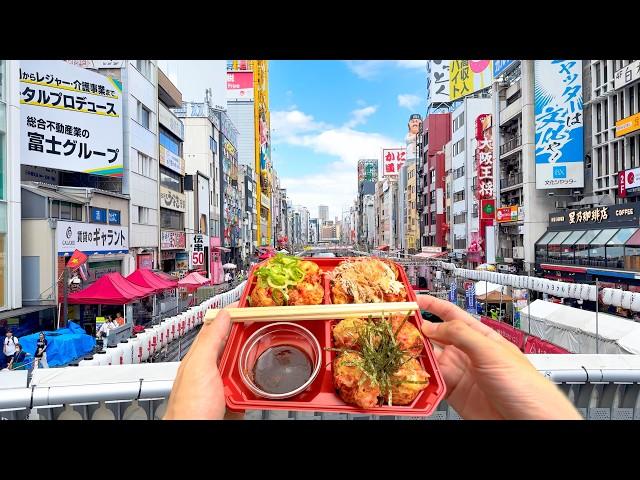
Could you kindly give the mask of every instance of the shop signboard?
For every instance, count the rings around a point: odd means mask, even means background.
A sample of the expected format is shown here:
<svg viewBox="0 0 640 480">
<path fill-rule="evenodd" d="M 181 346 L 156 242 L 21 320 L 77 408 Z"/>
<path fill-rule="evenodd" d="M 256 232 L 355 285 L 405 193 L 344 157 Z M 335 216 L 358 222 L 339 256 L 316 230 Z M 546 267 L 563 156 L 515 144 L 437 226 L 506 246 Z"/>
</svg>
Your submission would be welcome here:
<svg viewBox="0 0 640 480">
<path fill-rule="evenodd" d="M 640 202 L 594 207 L 583 209 L 577 209 L 554 213 L 549 214 L 549 230 L 553 231 L 566 230 L 579 230 L 613 228 L 636 227 L 640 226 Z"/>
<path fill-rule="evenodd" d="M 180 231 L 162 230 L 161 233 L 161 249 L 169 250 L 172 249 L 185 249 L 186 245 L 186 236 L 184 232 Z"/>
<path fill-rule="evenodd" d="M 640 59 L 633 62 L 615 72 L 614 77 L 614 86 L 615 90 L 619 90 L 639 80 L 640 80 Z"/>
<path fill-rule="evenodd" d="M 56 241 L 57 251 L 59 256 L 70 256 L 76 249 L 88 255 L 97 254 L 104 254 L 127 253 L 129 250 L 129 238 L 128 227 L 124 227 L 113 225 L 101 225 L 92 223 L 76 222 L 58 221 L 56 227 Z"/>
<path fill-rule="evenodd" d="M 627 134 L 640 130 L 640 112 L 630 116 L 617 121 L 615 127 L 616 127 L 615 134 L 615 138 L 621 137 Z"/>
<path fill-rule="evenodd" d="M 535 135 L 536 189 L 575 188 L 582 188 L 584 183 L 583 107 L 582 86 L 582 60 L 535 60 Z"/>
<path fill-rule="evenodd" d="M 401 169 L 405 162 L 406 158 L 406 148 L 389 148 L 387 149 L 383 149 L 382 154 L 383 173 L 383 177 L 388 177 L 397 178 Z"/>
<path fill-rule="evenodd" d="M 640 168 L 635 168 L 633 169 L 625 170 L 618 172 L 618 196 L 622 198 L 636 196 L 640 195 Z"/>
<path fill-rule="evenodd" d="M 483 89 L 491 86 L 493 79 L 492 60 L 451 60 L 449 71 L 449 91 L 450 101 L 453 101 Z"/>
<path fill-rule="evenodd" d="M 186 196 L 182 193 L 169 189 L 161 185 L 160 188 L 160 206 L 165 208 L 182 212 L 186 212 Z"/>
<path fill-rule="evenodd" d="M 122 87 L 119 80 L 58 60 L 21 60 L 19 69 L 20 123 L 19 129 L 21 149 L 20 164 L 109 176 L 123 176 L 123 142 Z"/>
<path fill-rule="evenodd" d="M 519 221 L 519 213 L 520 209 L 517 205 L 513 206 L 498 208 L 496 212 L 496 219 L 498 223 Z"/>
<path fill-rule="evenodd" d="M 205 240 L 208 244 L 208 237 L 204 235 L 200 234 L 193 234 L 191 240 L 191 245 L 189 255 L 189 268 L 194 269 L 205 268 Z"/>
</svg>

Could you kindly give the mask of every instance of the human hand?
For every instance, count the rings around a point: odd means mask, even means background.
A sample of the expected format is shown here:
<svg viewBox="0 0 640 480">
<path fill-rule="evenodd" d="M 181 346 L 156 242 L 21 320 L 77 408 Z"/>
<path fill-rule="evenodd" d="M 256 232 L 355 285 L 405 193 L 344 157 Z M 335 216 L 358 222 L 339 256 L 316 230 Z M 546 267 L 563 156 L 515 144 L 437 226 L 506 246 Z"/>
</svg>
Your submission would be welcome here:
<svg viewBox="0 0 640 480">
<path fill-rule="evenodd" d="M 447 401 L 464 419 L 582 419 L 579 413 L 558 387 L 539 373 L 518 348 L 499 334 L 452 303 L 426 295 L 419 295 L 418 300 L 419 307 L 440 317 L 444 323 L 423 322 L 422 331 L 434 344 L 435 354 L 447 388 Z"/>
<path fill-rule="evenodd" d="M 173 385 L 164 419 L 169 420 L 203 419 L 212 420 L 224 419 L 225 413 L 225 402 L 223 382 L 217 365 L 218 357 L 222 352 L 230 330 L 231 322 L 229 314 L 223 309 L 218 314 L 212 323 L 203 323 L 200 331 L 184 359 L 182 360 Z M 227 307 L 237 307 L 236 302 Z"/>
</svg>

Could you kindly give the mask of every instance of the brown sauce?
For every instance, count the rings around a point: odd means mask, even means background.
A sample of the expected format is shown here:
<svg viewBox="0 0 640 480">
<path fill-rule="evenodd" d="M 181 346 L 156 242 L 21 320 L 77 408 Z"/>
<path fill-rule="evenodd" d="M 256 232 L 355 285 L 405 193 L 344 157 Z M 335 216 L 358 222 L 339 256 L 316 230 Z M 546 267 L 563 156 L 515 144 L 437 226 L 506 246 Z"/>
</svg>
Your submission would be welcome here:
<svg viewBox="0 0 640 480">
<path fill-rule="evenodd" d="M 307 355 L 301 350 L 295 347 L 287 345 L 283 345 L 266 349 L 258 358 L 253 370 L 255 384 L 263 391 L 274 394 L 278 394 L 290 392 L 303 385 L 310 377 L 312 373 L 312 363 Z"/>
</svg>

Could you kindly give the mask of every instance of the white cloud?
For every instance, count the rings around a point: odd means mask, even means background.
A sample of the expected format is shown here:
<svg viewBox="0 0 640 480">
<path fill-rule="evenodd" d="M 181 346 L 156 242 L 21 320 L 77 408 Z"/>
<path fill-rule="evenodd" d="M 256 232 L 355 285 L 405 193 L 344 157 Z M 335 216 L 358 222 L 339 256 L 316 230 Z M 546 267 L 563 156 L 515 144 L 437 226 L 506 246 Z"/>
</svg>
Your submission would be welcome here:
<svg viewBox="0 0 640 480">
<path fill-rule="evenodd" d="M 359 61 L 346 61 L 348 68 L 360 78 L 369 80 L 374 78 L 385 68 L 399 68 L 425 70 L 426 68 L 426 60 L 398 60 L 394 61 L 386 60 L 363 60 Z"/>
<path fill-rule="evenodd" d="M 345 125 L 345 127 L 352 128 L 358 125 L 366 123 L 367 117 L 373 115 L 377 111 L 378 107 L 377 105 L 375 106 L 369 106 L 359 109 L 353 110 L 351 113 L 352 118 Z"/>
<path fill-rule="evenodd" d="M 426 60 L 399 60 L 395 62 L 397 66 L 403 68 L 415 69 L 422 70 L 426 70 Z"/>
<path fill-rule="evenodd" d="M 421 99 L 420 97 L 415 95 L 409 94 L 400 94 L 397 96 L 398 106 L 407 108 L 410 110 L 415 110 L 415 108 L 419 106 Z"/>
<path fill-rule="evenodd" d="M 317 120 L 303 112 L 272 112 L 271 117 L 274 128 L 274 138 L 278 132 L 274 119 L 279 122 L 280 130 L 276 144 L 281 142 L 309 149 L 315 153 L 334 157 L 336 161 L 326 164 L 323 173 L 281 178 L 281 184 L 294 203 L 306 206 L 311 211 L 315 211 L 318 205 L 329 205 L 331 217 L 341 214 L 342 208 L 350 206 L 357 194 L 357 161 L 361 158 L 380 158 L 382 148 L 401 146 L 402 142 L 378 133 L 363 132 L 354 129 L 354 120 L 363 121 L 378 109 L 375 105 L 352 111 L 352 119 L 341 127 L 333 127 Z"/>
</svg>

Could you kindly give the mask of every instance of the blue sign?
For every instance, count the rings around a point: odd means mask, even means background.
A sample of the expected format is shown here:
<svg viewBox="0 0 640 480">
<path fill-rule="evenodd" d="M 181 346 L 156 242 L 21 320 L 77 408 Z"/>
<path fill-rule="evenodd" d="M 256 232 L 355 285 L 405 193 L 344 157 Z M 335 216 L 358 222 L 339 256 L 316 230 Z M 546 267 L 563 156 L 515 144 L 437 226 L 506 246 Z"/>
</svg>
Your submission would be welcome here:
<svg viewBox="0 0 640 480">
<path fill-rule="evenodd" d="M 516 60 L 493 60 L 493 77 L 495 78 L 499 76 L 503 73 L 510 68 L 515 65 Z"/>
<path fill-rule="evenodd" d="M 121 216 L 120 211 L 114 210 L 109 210 L 108 215 L 109 220 L 109 224 L 114 224 L 119 225 L 121 222 Z"/>
<path fill-rule="evenodd" d="M 455 281 L 452 281 L 450 285 L 449 300 L 449 301 L 453 303 L 457 303 L 457 285 Z"/>
<path fill-rule="evenodd" d="M 91 216 L 92 222 L 99 223 L 107 223 L 106 218 L 107 220 L 107 213 L 106 209 L 92 207 L 91 210 Z"/>
<path fill-rule="evenodd" d="M 467 289 L 465 293 L 466 293 L 466 307 L 467 311 L 474 312 L 475 314 L 476 310 L 476 297 L 475 284 L 472 283 Z"/>
<path fill-rule="evenodd" d="M 582 91 L 582 62 L 578 60 L 535 60 L 535 125 L 536 189 L 573 188 L 584 188 L 583 104 Z"/>
</svg>

